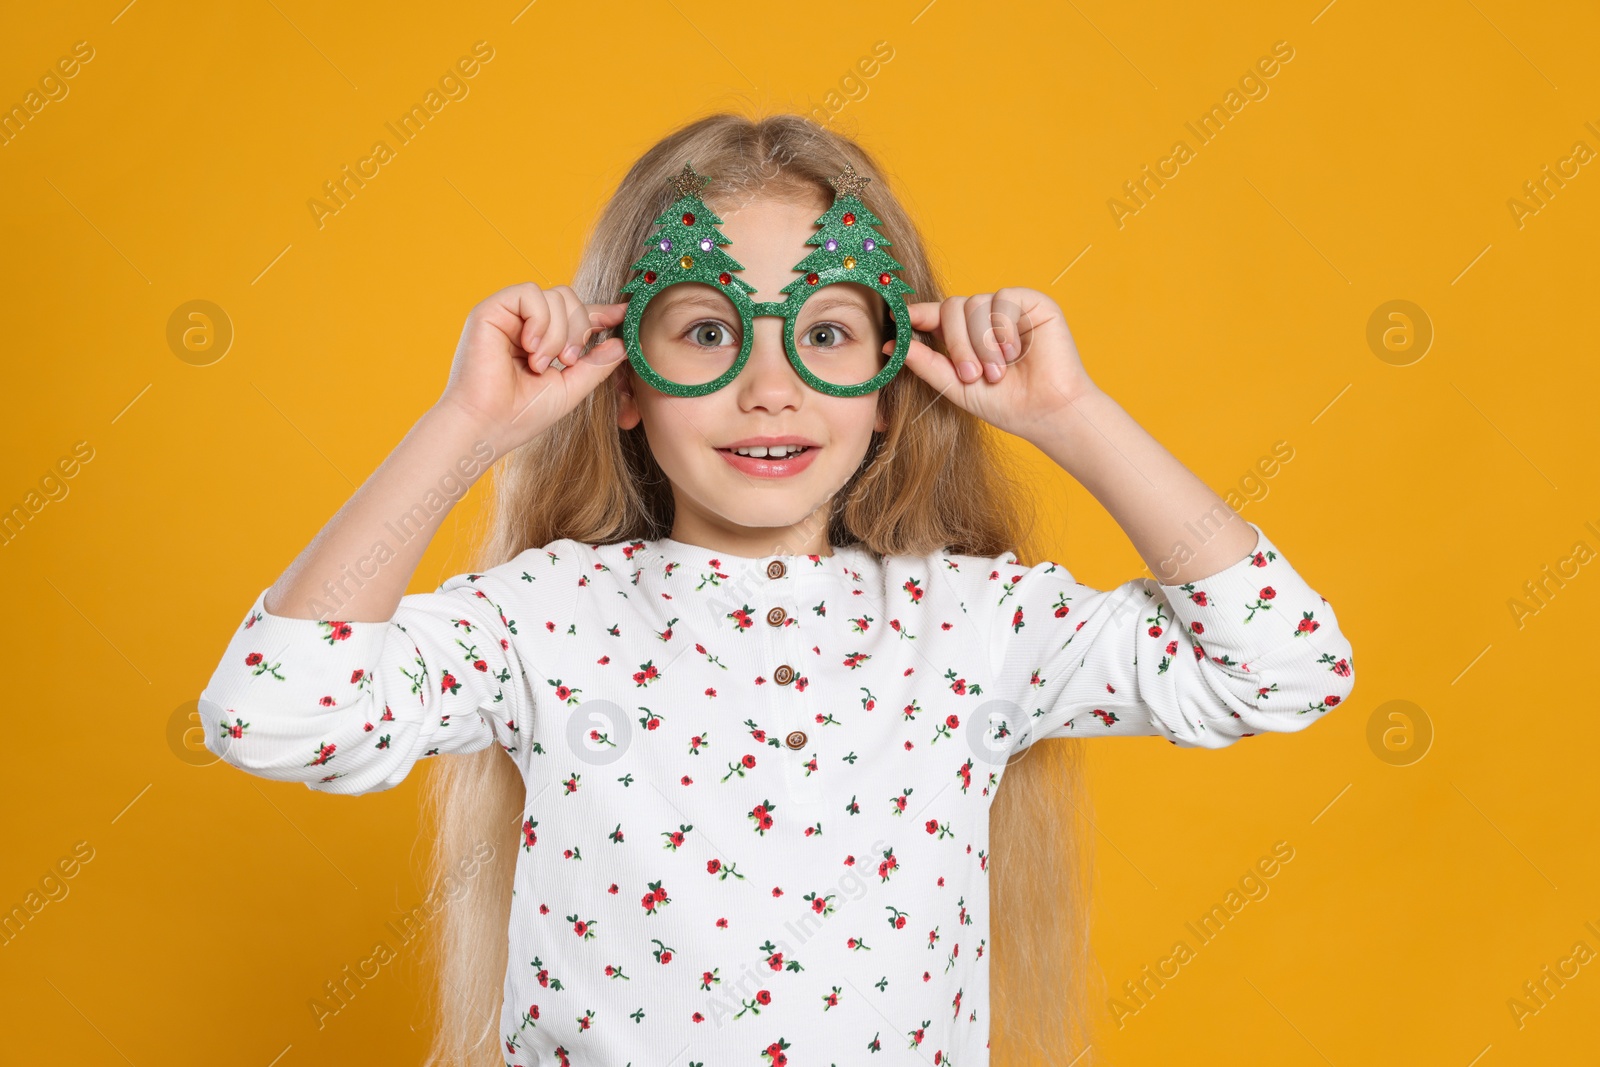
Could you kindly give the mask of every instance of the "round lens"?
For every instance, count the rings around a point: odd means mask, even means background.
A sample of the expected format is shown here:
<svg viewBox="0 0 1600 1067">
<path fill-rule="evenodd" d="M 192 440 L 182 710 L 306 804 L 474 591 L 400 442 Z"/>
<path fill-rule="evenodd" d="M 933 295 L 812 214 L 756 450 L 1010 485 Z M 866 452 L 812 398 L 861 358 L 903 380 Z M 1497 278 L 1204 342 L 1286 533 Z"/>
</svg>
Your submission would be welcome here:
<svg viewBox="0 0 1600 1067">
<path fill-rule="evenodd" d="M 845 282 L 819 287 L 810 293 L 796 316 L 793 326 L 794 349 L 802 364 L 810 373 L 829 385 L 854 386 L 868 382 L 886 366 L 890 359 L 884 348 L 891 335 L 886 303 L 881 295 L 861 284 Z"/>
<path fill-rule="evenodd" d="M 652 297 L 641 315 L 639 327 L 639 349 L 650 367 L 669 382 L 689 386 L 706 385 L 731 369 L 737 360 L 742 344 L 742 320 L 732 300 L 720 290 L 705 283 L 685 281 L 666 286 Z"/>
</svg>

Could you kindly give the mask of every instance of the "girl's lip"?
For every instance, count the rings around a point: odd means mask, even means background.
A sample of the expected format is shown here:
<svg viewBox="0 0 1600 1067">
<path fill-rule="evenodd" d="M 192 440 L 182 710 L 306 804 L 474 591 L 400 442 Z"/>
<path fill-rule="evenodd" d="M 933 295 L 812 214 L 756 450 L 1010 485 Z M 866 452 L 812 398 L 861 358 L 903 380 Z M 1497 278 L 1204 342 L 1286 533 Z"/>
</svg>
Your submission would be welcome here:
<svg viewBox="0 0 1600 1067">
<path fill-rule="evenodd" d="M 791 476 L 800 472 L 810 465 L 820 447 L 808 447 L 804 452 L 780 459 L 769 457 L 759 458 L 739 455 L 731 450 L 717 449 L 718 453 L 734 468 L 749 475 L 777 478 Z"/>
</svg>

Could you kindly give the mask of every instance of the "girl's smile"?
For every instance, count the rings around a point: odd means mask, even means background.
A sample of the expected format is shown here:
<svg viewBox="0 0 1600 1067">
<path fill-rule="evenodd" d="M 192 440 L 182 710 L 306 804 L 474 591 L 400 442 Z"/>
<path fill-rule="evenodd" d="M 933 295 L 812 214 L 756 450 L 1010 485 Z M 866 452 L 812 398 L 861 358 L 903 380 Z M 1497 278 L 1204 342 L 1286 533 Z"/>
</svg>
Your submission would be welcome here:
<svg viewBox="0 0 1600 1067">
<path fill-rule="evenodd" d="M 763 477 L 786 477 L 799 473 L 811 465 L 821 447 L 803 439 L 792 437 L 752 438 L 735 445 L 716 449 L 731 466 L 746 474 Z"/>
</svg>

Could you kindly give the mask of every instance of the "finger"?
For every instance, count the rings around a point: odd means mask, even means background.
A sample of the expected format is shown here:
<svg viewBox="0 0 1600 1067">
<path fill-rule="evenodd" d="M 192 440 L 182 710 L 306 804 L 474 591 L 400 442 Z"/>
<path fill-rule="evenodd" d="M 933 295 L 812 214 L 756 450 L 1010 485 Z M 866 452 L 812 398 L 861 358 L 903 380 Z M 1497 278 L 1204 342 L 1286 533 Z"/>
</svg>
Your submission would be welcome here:
<svg viewBox="0 0 1600 1067">
<path fill-rule="evenodd" d="M 587 324 L 579 344 L 586 347 L 597 342 L 598 334 L 615 328 L 621 324 L 625 318 L 629 302 L 624 301 L 620 303 L 587 305 L 585 309 Z"/>
<path fill-rule="evenodd" d="M 589 304 L 586 308 L 592 326 L 602 329 L 614 328 L 623 322 L 629 305 L 629 300 L 616 303 Z"/>
<path fill-rule="evenodd" d="M 1003 352 L 1006 363 L 1013 363 L 1022 357 L 1021 335 L 1024 314 L 1018 290 L 1007 288 L 996 292 L 991 304 L 989 317 L 996 342 Z"/>
<path fill-rule="evenodd" d="M 594 389 L 601 381 L 612 373 L 626 358 L 625 346 L 621 338 L 608 338 L 577 357 L 573 363 L 560 371 L 561 380 L 575 397 L 581 397 Z"/>
<path fill-rule="evenodd" d="M 982 375 L 979 359 L 972 346 L 964 311 L 967 298 L 953 295 L 940 305 L 940 312 L 943 336 L 950 360 L 955 366 L 957 374 L 963 382 L 977 381 Z"/>
<path fill-rule="evenodd" d="M 992 303 L 992 294 L 982 294 L 969 298 L 965 306 L 966 328 L 977 355 L 982 362 L 984 377 L 991 382 L 999 381 L 1003 374 L 1005 366 L 1004 355 L 994 338 L 990 314 Z"/>
<path fill-rule="evenodd" d="M 919 302 L 906 304 L 909 322 L 913 330 L 933 334 L 936 340 L 941 340 L 942 325 L 939 313 L 940 302 Z"/>
<path fill-rule="evenodd" d="M 548 327 L 549 311 L 543 290 L 536 284 L 528 282 L 506 288 L 492 295 L 485 303 L 499 311 L 516 317 L 508 320 L 511 324 L 506 333 L 525 352 L 531 352 L 535 343 Z"/>
<path fill-rule="evenodd" d="M 579 299 L 576 292 L 568 286 L 557 286 L 556 290 L 561 293 L 564 303 L 567 322 L 566 342 L 560 354 L 560 360 L 565 366 L 570 366 L 576 362 L 581 355 L 588 337 L 589 323 L 589 307 Z"/>
<path fill-rule="evenodd" d="M 946 356 L 917 339 L 913 339 L 908 346 L 904 365 L 939 392 L 955 399 L 964 395 L 966 388 L 957 375 L 954 366 Z"/>
<path fill-rule="evenodd" d="M 981 294 L 969 298 L 964 309 L 967 329 L 977 355 L 985 362 L 1004 362 L 1004 357 L 995 338 L 992 317 L 993 298 L 991 294 Z"/>
<path fill-rule="evenodd" d="M 568 295 L 571 291 L 567 286 L 556 286 L 544 292 L 548 305 L 547 324 L 542 336 L 538 340 L 536 349 L 529 350 L 530 366 L 537 373 L 542 373 L 554 358 L 561 354 L 568 344 L 571 303 Z M 563 363 L 572 362 L 564 358 Z"/>
</svg>

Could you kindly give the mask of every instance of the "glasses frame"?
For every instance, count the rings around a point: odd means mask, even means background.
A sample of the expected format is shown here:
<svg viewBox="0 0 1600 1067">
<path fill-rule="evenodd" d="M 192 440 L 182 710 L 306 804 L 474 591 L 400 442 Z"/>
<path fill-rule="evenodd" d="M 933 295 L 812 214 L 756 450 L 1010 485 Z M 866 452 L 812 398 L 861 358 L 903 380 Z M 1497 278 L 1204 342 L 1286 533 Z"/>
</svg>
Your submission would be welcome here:
<svg viewBox="0 0 1600 1067">
<path fill-rule="evenodd" d="M 726 254 L 704 256 L 684 251 L 676 261 L 651 253 L 662 270 L 646 269 L 650 256 L 634 265 L 641 272 L 622 286 L 629 303 L 621 329 L 629 362 L 641 379 L 662 393 L 680 397 L 699 397 L 721 389 L 741 373 L 753 348 L 755 318 L 770 316 L 784 318 L 783 338 L 786 355 L 797 375 L 815 391 L 842 398 L 869 394 L 887 385 L 902 369 L 913 335 L 906 299 L 914 290 L 888 268 L 874 276 L 868 268 L 843 266 L 843 261 L 802 275 L 783 288 L 784 300 L 762 302 L 750 299 L 755 289 L 734 272 L 744 268 Z M 674 383 L 651 367 L 639 342 L 639 327 L 649 302 L 674 285 L 693 281 L 726 295 L 740 318 L 741 348 L 733 366 L 713 380 L 699 384 Z M 822 380 L 806 367 L 797 350 L 794 336 L 795 324 L 805 304 L 816 291 L 841 281 L 859 284 L 883 298 L 892 319 L 895 348 L 888 362 L 870 380 L 852 385 L 839 385 Z M 648 240 L 663 252 L 674 249 L 675 240 L 699 232 L 701 252 L 714 252 L 711 241 L 720 246 L 733 243 L 718 228 L 711 239 L 704 226 L 720 227 L 723 223 L 696 193 L 709 178 L 694 174 L 688 163 L 673 185 L 682 194 L 655 222 L 660 227 Z M 882 224 L 852 191 L 866 182 L 848 165 L 839 179 L 832 179 L 837 194 L 831 208 L 813 224 L 821 228 L 831 212 L 848 212 L 856 218 L 894 268 L 900 267 L 886 251 L 892 242 L 872 228 Z"/>
<path fill-rule="evenodd" d="M 895 349 L 888 362 L 870 380 L 852 385 L 840 385 L 820 379 L 804 363 L 797 350 L 794 333 L 801 310 L 814 293 L 835 282 L 848 281 L 863 284 L 855 277 L 828 278 L 830 274 L 848 275 L 856 272 L 833 268 L 817 274 L 818 281 L 797 301 L 790 291 L 783 301 L 753 301 L 738 287 L 709 283 L 697 277 L 677 278 L 648 294 L 645 300 L 639 302 L 636 316 L 632 299 L 623 326 L 624 340 L 633 370 L 657 391 L 681 397 L 698 397 L 719 390 L 736 378 L 748 361 L 753 346 L 755 318 L 776 317 L 784 319 L 783 338 L 787 359 L 798 376 L 812 389 L 832 396 L 853 397 L 875 392 L 885 386 L 901 371 L 913 332 L 903 294 L 896 299 L 885 298 L 892 318 Z M 708 284 L 729 299 L 740 319 L 741 350 L 730 368 L 713 380 L 696 385 L 674 382 L 650 367 L 639 341 L 639 324 L 649 303 L 673 286 L 693 281 Z"/>
</svg>

